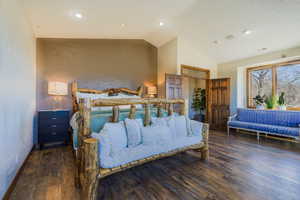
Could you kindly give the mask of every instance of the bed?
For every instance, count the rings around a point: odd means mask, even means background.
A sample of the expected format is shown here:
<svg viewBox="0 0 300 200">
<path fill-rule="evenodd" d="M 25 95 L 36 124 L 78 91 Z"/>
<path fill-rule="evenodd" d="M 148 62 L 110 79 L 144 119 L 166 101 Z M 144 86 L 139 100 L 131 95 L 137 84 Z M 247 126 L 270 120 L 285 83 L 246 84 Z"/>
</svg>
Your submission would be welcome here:
<svg viewBox="0 0 300 200">
<path fill-rule="evenodd" d="M 79 108 L 79 99 L 88 99 L 92 100 L 99 99 L 107 100 L 118 99 L 128 99 L 137 100 L 141 99 L 144 91 L 144 87 L 142 86 L 138 87 L 137 90 L 133 90 L 126 88 L 111 88 L 103 90 L 99 90 L 83 88 L 78 88 L 78 84 L 75 80 L 72 84 L 72 96 L 73 110 L 73 114 L 70 121 L 70 125 L 72 128 L 72 142 L 75 155 L 77 155 L 78 144 L 79 126 L 80 117 Z M 111 105 L 106 107 L 98 107 L 91 110 L 91 132 L 99 132 L 103 127 L 105 123 L 111 121 L 112 113 L 112 109 Z M 119 115 L 121 121 L 127 118 L 130 113 L 130 105 L 119 105 L 120 114 Z M 140 105 L 136 105 L 136 119 L 144 119 L 144 109 L 141 103 Z M 150 111 L 152 117 L 156 116 L 158 111 L 157 107 L 150 106 Z M 168 116 L 167 110 L 162 107 L 160 111 L 162 117 Z M 110 92 L 113 96 L 108 96 Z"/>
</svg>

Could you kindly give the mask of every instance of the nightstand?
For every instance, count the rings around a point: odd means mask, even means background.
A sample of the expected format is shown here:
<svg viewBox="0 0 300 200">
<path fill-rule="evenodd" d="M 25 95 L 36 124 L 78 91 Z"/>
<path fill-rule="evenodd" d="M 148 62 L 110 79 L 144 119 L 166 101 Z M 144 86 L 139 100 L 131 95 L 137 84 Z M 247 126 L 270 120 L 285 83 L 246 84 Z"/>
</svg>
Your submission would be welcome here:
<svg viewBox="0 0 300 200">
<path fill-rule="evenodd" d="M 68 144 L 69 138 L 69 125 L 70 111 L 68 110 L 40 110 L 42 111 L 38 111 L 38 139 L 40 147 L 40 149 L 42 148 L 44 144 L 49 143 L 59 143 L 65 142 L 63 143 Z"/>
</svg>

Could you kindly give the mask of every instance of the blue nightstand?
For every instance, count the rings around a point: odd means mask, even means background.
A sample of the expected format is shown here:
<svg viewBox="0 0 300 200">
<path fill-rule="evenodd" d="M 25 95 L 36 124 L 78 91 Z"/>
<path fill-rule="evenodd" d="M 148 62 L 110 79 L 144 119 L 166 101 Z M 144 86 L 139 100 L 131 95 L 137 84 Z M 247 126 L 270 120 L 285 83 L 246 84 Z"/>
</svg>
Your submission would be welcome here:
<svg viewBox="0 0 300 200">
<path fill-rule="evenodd" d="M 68 144 L 69 140 L 69 127 L 70 111 L 68 110 L 40 110 L 38 113 L 38 139 L 40 147 L 41 148 L 47 143 L 63 143 Z"/>
</svg>

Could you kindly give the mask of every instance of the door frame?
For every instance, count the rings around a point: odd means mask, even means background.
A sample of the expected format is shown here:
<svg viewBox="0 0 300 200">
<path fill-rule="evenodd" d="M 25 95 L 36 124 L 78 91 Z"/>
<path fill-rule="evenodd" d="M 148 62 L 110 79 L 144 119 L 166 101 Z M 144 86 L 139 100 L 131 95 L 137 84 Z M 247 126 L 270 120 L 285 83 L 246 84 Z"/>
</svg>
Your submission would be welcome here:
<svg viewBox="0 0 300 200">
<path fill-rule="evenodd" d="M 206 111 L 205 120 L 203 121 L 208 122 L 209 118 L 208 119 L 209 115 L 209 111 L 208 107 L 209 103 L 208 104 L 209 96 L 209 86 L 210 74 L 210 70 L 208 69 L 203 68 L 199 67 L 192 66 L 183 64 L 181 64 L 181 69 L 180 71 L 182 76 L 185 77 L 189 77 L 194 78 L 196 77 L 192 77 L 188 75 L 184 75 L 183 73 L 183 69 L 187 69 L 195 71 L 205 72 L 206 74 L 206 78 L 197 78 L 199 79 L 206 80 Z"/>
</svg>

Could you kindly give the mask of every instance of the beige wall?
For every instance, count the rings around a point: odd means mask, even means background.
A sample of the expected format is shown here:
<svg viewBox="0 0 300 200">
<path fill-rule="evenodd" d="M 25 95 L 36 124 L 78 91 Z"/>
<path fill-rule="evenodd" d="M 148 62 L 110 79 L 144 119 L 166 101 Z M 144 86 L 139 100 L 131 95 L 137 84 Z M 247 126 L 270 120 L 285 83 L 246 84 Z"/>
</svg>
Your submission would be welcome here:
<svg viewBox="0 0 300 200">
<path fill-rule="evenodd" d="M 35 98 L 36 90 L 35 45 L 35 38 L 31 29 L 30 23 L 28 23 L 21 1 L 15 0 L 1 0 L 0 3 L 0 90 L 1 94 L 0 105 L 0 178 L 0 200 L 2 198 L 33 146 L 33 129 L 35 109 L 36 103 Z"/>
<path fill-rule="evenodd" d="M 176 74 L 177 72 L 177 39 L 173 39 L 175 40 L 170 41 L 164 45 L 158 48 L 158 72 L 157 76 L 158 86 L 158 94 L 161 98 L 165 96 L 165 74 L 167 73 L 172 74 Z"/>
<path fill-rule="evenodd" d="M 258 56 L 252 57 L 231 62 L 223 63 L 218 65 L 218 77 L 222 78 L 223 77 L 230 77 L 231 79 L 231 112 L 235 112 L 238 105 L 242 105 L 237 102 L 242 98 L 246 99 L 240 95 L 246 95 L 246 78 L 241 70 L 243 68 L 260 65 L 263 64 L 267 64 L 271 62 L 280 62 L 280 61 L 282 57 L 283 56 L 288 58 L 282 59 L 284 60 L 289 58 L 287 57 L 292 57 L 300 55 L 300 47 L 296 47 L 298 48 L 292 48 L 284 50 L 274 52 Z M 239 72 L 239 78 L 244 80 L 242 80 L 238 81 L 238 80 L 237 76 Z"/>
<path fill-rule="evenodd" d="M 100 39 L 38 39 L 37 44 L 37 54 L 38 58 L 37 69 L 38 76 L 37 85 L 37 97 L 38 109 L 48 109 L 52 107 L 53 98 L 47 95 L 47 81 L 66 81 L 70 83 L 74 80 L 79 81 L 79 87 L 84 87 L 98 89 L 102 89 L 114 87 L 126 87 L 131 89 L 135 89 L 142 84 L 151 85 L 157 84 L 157 48 L 143 40 L 122 40 Z M 71 93 L 69 88 L 69 96 L 62 98 L 61 108 L 71 108 Z"/>
</svg>

